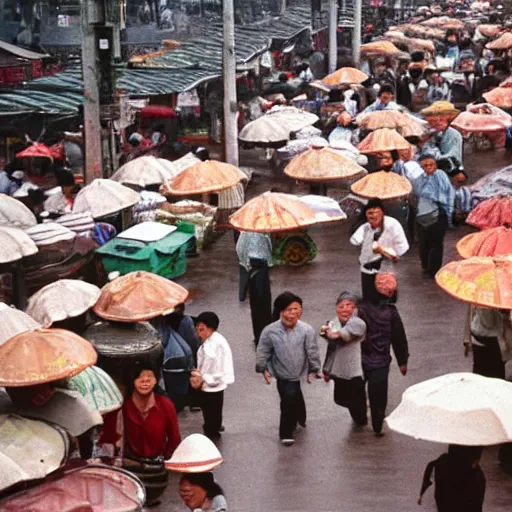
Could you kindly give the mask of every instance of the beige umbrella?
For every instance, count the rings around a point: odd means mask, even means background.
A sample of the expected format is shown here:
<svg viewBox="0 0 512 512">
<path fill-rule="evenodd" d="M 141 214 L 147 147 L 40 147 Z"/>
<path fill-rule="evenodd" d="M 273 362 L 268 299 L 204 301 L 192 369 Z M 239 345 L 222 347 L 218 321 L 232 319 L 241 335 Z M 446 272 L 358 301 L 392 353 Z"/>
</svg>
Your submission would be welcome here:
<svg viewBox="0 0 512 512">
<path fill-rule="evenodd" d="M 291 130 L 277 119 L 272 116 L 265 115 L 250 122 L 242 128 L 238 137 L 241 142 L 246 144 L 264 147 L 278 147 L 285 144 L 290 138 L 290 134 Z"/>
<path fill-rule="evenodd" d="M 291 132 L 295 132 L 312 125 L 316 123 L 319 119 L 317 115 L 304 111 L 292 106 L 276 106 L 266 113 L 264 117 L 270 117 L 276 120 L 284 126 Z"/>
<path fill-rule="evenodd" d="M 512 384 L 501 379 L 490 378 L 471 373 L 452 373 L 424 381 L 410 387 L 404 392 L 399 406 L 387 417 L 386 421 L 391 429 L 414 438 L 443 443 L 473 446 L 483 446 L 512 442 Z"/>
<path fill-rule="evenodd" d="M 0 194 L 0 225 L 2 225 L 24 229 L 37 225 L 37 220 L 33 213 L 20 201 L 5 194 Z"/>
<path fill-rule="evenodd" d="M 170 161 L 152 156 L 143 156 L 128 162 L 118 169 L 111 178 L 114 181 L 127 185 L 136 186 L 142 188 L 152 185 L 159 185 L 177 175 L 179 172 Z"/>
<path fill-rule="evenodd" d="M 20 333 L 39 328 L 42 326 L 29 315 L 15 308 L 11 307 L 4 303 L 0 303 L 0 345 Z"/>
<path fill-rule="evenodd" d="M 143 271 L 136 271 L 117 278 L 103 287 L 100 297 L 94 308 L 95 314 L 107 320 L 121 322 L 138 322 L 143 321 L 173 312 L 176 305 L 184 302 L 188 296 L 188 291 L 179 285 L 167 279 L 152 273 Z"/>
<path fill-rule="evenodd" d="M 3 414 L 0 418 L 0 465 L 2 469 L 0 473 L 0 492 L 17 483 L 43 478 L 60 467 L 66 456 L 69 447 L 68 438 L 65 432 L 58 428 L 41 421 L 32 420 L 15 415 Z"/>
<path fill-rule="evenodd" d="M 30 297 L 26 311 L 26 313 L 42 324 L 46 327 L 50 327 L 53 323 L 81 315 L 94 306 L 102 291 L 96 286 L 79 280 L 67 279 L 62 279 L 47 285 Z"/>
<path fill-rule="evenodd" d="M 23 258 L 37 253 L 38 249 L 36 245 L 26 233 L 20 229 L 11 227 L 0 226 L 0 264 L 14 262 Z"/>
<path fill-rule="evenodd" d="M 378 172 L 369 174 L 358 181 L 351 186 L 352 192 L 360 197 L 369 198 L 378 198 L 383 200 L 392 199 L 408 196 L 412 191 L 412 186 L 408 179 L 393 172 L 380 171 Z"/>
<path fill-rule="evenodd" d="M 290 177 L 298 180 L 309 181 L 325 181 L 345 179 L 349 179 L 361 174 L 366 173 L 366 170 L 351 159 L 330 148 L 313 148 L 293 158 L 289 164 L 285 168 L 284 173 Z"/>
<path fill-rule="evenodd" d="M 192 195 L 216 192 L 230 188 L 238 184 L 241 180 L 246 179 L 245 174 L 236 167 L 227 163 L 211 160 L 200 162 L 186 169 L 176 176 L 162 185 L 160 192 L 165 195 Z"/>
<path fill-rule="evenodd" d="M 114 181 L 107 179 L 96 179 L 90 184 L 83 188 L 78 194 L 75 199 L 73 207 L 73 213 L 77 213 L 90 212 L 95 219 L 116 213 L 133 206 L 140 201 L 140 197 L 138 193 L 131 189 Z"/>
<path fill-rule="evenodd" d="M 247 202 L 229 218 L 229 222 L 236 230 L 266 233 L 294 230 L 323 222 L 343 220 L 345 216 L 331 217 L 325 212 L 316 212 L 294 195 L 280 193 L 266 192 Z"/>
</svg>

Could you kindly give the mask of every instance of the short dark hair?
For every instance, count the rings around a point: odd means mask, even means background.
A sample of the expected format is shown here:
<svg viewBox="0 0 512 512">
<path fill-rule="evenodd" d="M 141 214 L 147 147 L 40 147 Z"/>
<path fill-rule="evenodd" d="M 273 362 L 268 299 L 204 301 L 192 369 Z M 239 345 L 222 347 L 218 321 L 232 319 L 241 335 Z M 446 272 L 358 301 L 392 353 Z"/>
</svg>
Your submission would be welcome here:
<svg viewBox="0 0 512 512">
<path fill-rule="evenodd" d="M 180 482 L 186 480 L 192 485 L 200 487 L 206 491 L 207 498 L 211 500 L 215 498 L 216 496 L 224 494 L 222 489 L 215 481 L 212 472 L 205 472 L 201 473 L 187 473 L 182 475 Z"/>
<path fill-rule="evenodd" d="M 273 307 L 273 320 L 275 321 L 279 319 L 281 312 L 287 308 L 291 303 L 295 302 L 299 303 L 302 307 L 303 302 L 301 298 L 297 295 L 289 291 L 286 291 L 282 293 L 275 299 Z"/>
<path fill-rule="evenodd" d="M 385 211 L 384 204 L 382 200 L 378 198 L 371 198 L 367 203 L 364 208 L 365 215 L 367 211 L 374 208 L 380 208 L 383 212 Z"/>
<path fill-rule="evenodd" d="M 202 323 L 213 330 L 217 330 L 220 323 L 220 320 L 216 313 L 210 311 L 206 311 L 199 314 L 196 320 L 195 324 Z"/>
<path fill-rule="evenodd" d="M 418 160 L 420 162 L 427 159 L 432 159 L 436 161 L 437 163 L 437 159 L 436 156 L 432 153 L 430 153 L 426 152 L 428 153 L 423 153 L 419 155 Z"/>
<path fill-rule="evenodd" d="M 386 93 L 390 93 L 394 95 L 395 93 L 394 87 L 390 84 L 386 83 L 381 86 L 381 87 L 378 94 L 379 98 L 382 94 Z"/>
<path fill-rule="evenodd" d="M 288 80 L 288 75 L 285 73 L 280 73 L 278 77 L 279 82 L 287 82 Z"/>
</svg>

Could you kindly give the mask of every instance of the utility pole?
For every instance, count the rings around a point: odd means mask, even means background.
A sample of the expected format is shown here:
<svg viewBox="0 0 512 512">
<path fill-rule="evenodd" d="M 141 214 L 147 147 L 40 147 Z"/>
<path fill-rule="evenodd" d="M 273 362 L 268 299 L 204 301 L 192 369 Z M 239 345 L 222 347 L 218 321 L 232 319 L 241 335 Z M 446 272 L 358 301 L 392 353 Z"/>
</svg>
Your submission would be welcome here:
<svg viewBox="0 0 512 512">
<path fill-rule="evenodd" d="M 361 43 L 362 9 L 362 0 L 354 0 L 354 24 L 352 42 L 352 53 L 354 62 L 357 67 L 360 63 Z"/>
<path fill-rule="evenodd" d="M 82 70 L 84 85 L 84 101 L 83 106 L 84 116 L 84 141 L 85 173 L 84 180 L 87 185 L 95 179 L 102 177 L 102 131 L 100 117 L 99 79 L 97 67 L 98 53 L 95 25 L 103 22 L 102 16 L 104 12 L 100 1 L 94 0 L 84 0 L 81 4 L 82 59 Z"/>
<path fill-rule="evenodd" d="M 234 20 L 234 4 L 233 0 L 223 0 L 223 72 L 224 88 L 223 111 L 224 123 L 223 121 L 225 152 L 225 158 L 227 163 L 234 165 L 238 167 L 239 158 L 238 143 L 238 134 L 236 118 L 237 108 L 236 79 L 235 27 Z"/>
<path fill-rule="evenodd" d="M 329 0 L 328 21 L 329 47 L 329 57 L 328 61 L 329 73 L 333 73 L 337 68 L 337 36 L 338 14 L 338 0 Z"/>
<path fill-rule="evenodd" d="M 113 2 L 109 0 L 84 0 L 81 5 L 82 53 L 82 67 L 84 86 L 84 102 L 83 106 L 84 116 L 85 184 L 89 184 L 95 179 L 112 174 L 115 170 L 114 146 L 111 142 L 113 121 L 119 117 L 119 111 L 116 99 L 116 87 L 112 64 L 114 58 L 120 58 L 120 52 L 119 29 L 121 4 L 117 1 Z"/>
</svg>

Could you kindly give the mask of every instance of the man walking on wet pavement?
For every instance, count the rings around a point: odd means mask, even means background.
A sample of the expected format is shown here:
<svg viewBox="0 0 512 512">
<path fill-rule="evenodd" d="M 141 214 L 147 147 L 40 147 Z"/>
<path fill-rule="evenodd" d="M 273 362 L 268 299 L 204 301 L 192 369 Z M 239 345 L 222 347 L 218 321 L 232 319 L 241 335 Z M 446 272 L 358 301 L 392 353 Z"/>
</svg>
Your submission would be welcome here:
<svg viewBox="0 0 512 512">
<path fill-rule="evenodd" d="M 256 372 L 262 373 L 267 384 L 271 384 L 271 378 L 275 377 L 277 381 L 277 387 L 281 401 L 280 405 L 281 413 L 280 418 L 279 435 L 283 445 L 289 446 L 294 443 L 294 432 L 298 424 L 305 429 L 306 423 L 306 408 L 301 388 L 301 378 L 307 374 L 307 382 L 311 384 L 312 378 L 319 377 L 321 364 L 315 331 L 311 326 L 301 321 L 302 309 L 302 299 L 291 292 L 284 292 L 275 299 L 274 306 L 274 318 L 278 319 L 266 327 L 262 332 L 257 350 Z"/>
<path fill-rule="evenodd" d="M 385 416 L 388 396 L 388 381 L 390 365 L 392 359 L 390 352 L 392 347 L 401 373 L 405 376 L 407 372 L 407 364 L 409 355 L 407 338 L 401 318 L 395 305 L 390 303 L 390 299 L 394 296 L 397 286 L 396 277 L 390 273 L 376 274 L 375 287 L 380 297 L 375 300 L 362 302 L 359 306 L 358 315 L 367 324 L 367 334 L 366 339 L 362 344 L 362 361 L 365 379 L 368 384 L 368 391 L 373 429 L 377 437 L 383 436 L 382 427 Z"/>
</svg>

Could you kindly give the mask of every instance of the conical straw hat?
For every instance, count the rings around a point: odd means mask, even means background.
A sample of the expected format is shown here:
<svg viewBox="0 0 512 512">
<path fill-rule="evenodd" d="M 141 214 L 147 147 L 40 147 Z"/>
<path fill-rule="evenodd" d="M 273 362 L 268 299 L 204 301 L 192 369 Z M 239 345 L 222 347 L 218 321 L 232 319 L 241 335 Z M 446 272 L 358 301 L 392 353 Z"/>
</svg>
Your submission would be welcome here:
<svg viewBox="0 0 512 512">
<path fill-rule="evenodd" d="M 14 262 L 23 258 L 37 253 L 38 249 L 36 245 L 26 233 L 20 229 L 11 227 L 0 226 L 0 264 Z"/>
<path fill-rule="evenodd" d="M 165 461 L 165 465 L 168 470 L 183 473 L 198 473 L 211 471 L 220 465 L 223 461 L 222 455 L 212 441 L 202 434 L 192 434 L 182 441 L 176 449 L 170 459 Z"/>
<path fill-rule="evenodd" d="M 0 345 L 17 335 L 23 332 L 39 328 L 42 326 L 29 315 L 17 309 L 0 302 Z"/>
<path fill-rule="evenodd" d="M 239 134 L 239 140 L 243 143 L 266 147 L 282 145 L 286 143 L 290 138 L 290 129 L 279 121 L 271 116 L 261 116 L 261 117 L 250 122 L 243 127 Z"/>
<path fill-rule="evenodd" d="M 442 116 L 451 116 L 456 117 L 460 112 L 460 110 L 456 109 L 452 103 L 448 101 L 436 101 L 429 106 L 421 110 L 420 114 L 426 117 L 433 116 L 431 117 Z"/>
<path fill-rule="evenodd" d="M 391 56 L 400 54 L 401 52 L 393 43 L 389 41 L 382 40 L 368 43 L 361 45 L 361 54 L 369 57 L 382 56 Z"/>
<path fill-rule="evenodd" d="M 459 300 L 484 307 L 500 309 L 512 309 L 512 257 L 472 257 L 464 260 L 451 262 L 441 268 L 435 276 L 436 283 L 450 295 Z"/>
<path fill-rule="evenodd" d="M 412 186 L 408 179 L 393 172 L 380 171 L 375 173 L 371 173 L 355 183 L 351 187 L 352 192 L 360 197 L 369 198 L 378 198 L 383 200 L 400 198 L 409 195 L 412 191 Z"/>
<path fill-rule="evenodd" d="M 103 287 L 99 298 L 94 308 L 94 312 L 99 316 L 107 320 L 121 322 L 138 322 L 148 320 L 155 317 L 171 313 L 177 304 L 183 303 L 188 298 L 188 291 L 179 285 L 161 276 L 146 271 L 135 271 L 118 278 Z"/>
<path fill-rule="evenodd" d="M 266 233 L 292 230 L 327 221 L 340 220 L 346 217 L 338 218 L 331 218 L 326 213 L 314 211 L 294 195 L 270 192 L 266 192 L 252 199 L 246 203 L 230 217 L 229 222 L 236 230 Z"/>
<path fill-rule="evenodd" d="M 506 32 L 499 37 L 486 45 L 487 48 L 493 50 L 507 50 L 512 48 L 512 33 Z"/>
<path fill-rule="evenodd" d="M 279 122 L 291 132 L 295 132 L 312 125 L 316 123 L 319 119 L 317 115 L 297 108 L 292 106 L 276 106 L 266 113 L 264 117 L 269 117 Z"/>
<path fill-rule="evenodd" d="M 134 205 L 141 200 L 138 193 L 131 189 L 114 181 L 107 179 L 96 179 L 89 185 L 83 188 L 76 196 L 73 207 L 73 213 L 77 213 L 90 212 L 95 219 L 110 215 L 121 211 Z"/>
<path fill-rule="evenodd" d="M 484 99 L 489 103 L 500 108 L 505 109 L 512 109 L 512 87 L 507 87 L 501 86 L 483 94 Z"/>
<path fill-rule="evenodd" d="M 463 259 L 476 256 L 483 257 L 505 256 L 512 254 L 512 227 L 501 226 L 489 229 L 467 235 L 457 242 L 456 249 Z"/>
<path fill-rule="evenodd" d="M 466 220 L 467 223 L 484 230 L 495 227 L 499 227 L 505 225 L 512 225 L 512 196 L 506 196 L 502 197 L 494 197 L 481 202 L 472 210 Z"/>
<path fill-rule="evenodd" d="M 200 162 L 189 167 L 170 180 L 164 183 L 160 190 L 163 195 L 192 195 L 215 192 L 233 187 L 246 177 L 237 167 L 229 164 L 212 160 Z"/>
<path fill-rule="evenodd" d="M 5 194 L 0 194 L 0 225 L 24 229 L 26 229 L 37 224 L 37 220 L 34 214 L 20 201 Z"/>
<path fill-rule="evenodd" d="M 171 179 L 179 173 L 178 169 L 174 168 L 172 162 L 152 156 L 143 156 L 130 161 L 125 164 L 117 170 L 111 178 L 114 181 L 127 185 L 136 186 L 142 188 L 152 185 L 159 185 L 167 180 Z"/>
<path fill-rule="evenodd" d="M 327 181 L 353 178 L 355 176 L 366 173 L 366 170 L 349 158 L 336 151 L 329 148 L 312 148 L 292 159 L 290 163 L 285 167 L 284 173 L 292 178 L 305 181 Z"/>
<path fill-rule="evenodd" d="M 337 87 L 343 85 L 360 84 L 366 81 L 369 77 L 364 73 L 357 68 L 349 67 L 343 67 L 334 72 L 322 79 L 323 83 L 331 87 Z"/>
<path fill-rule="evenodd" d="M 75 279 L 62 279 L 49 284 L 44 287 L 30 297 L 26 311 L 26 313 L 42 324 L 46 327 L 50 327 L 53 323 L 78 316 L 90 309 L 97 301 L 102 291 L 97 286 Z"/>
<path fill-rule="evenodd" d="M 58 380 L 76 375 L 85 368 L 96 363 L 97 355 L 91 343 L 74 333 L 63 329 L 37 329 L 32 331 L 23 332 L 10 339 L 0 346 L 0 386 L 9 387 L 29 386 Z"/>
<path fill-rule="evenodd" d="M 403 150 L 410 149 L 411 145 L 395 130 L 387 128 L 381 128 L 383 129 L 378 129 L 370 133 L 358 146 L 359 151 L 364 154 L 386 152 L 384 151 Z"/>
</svg>

